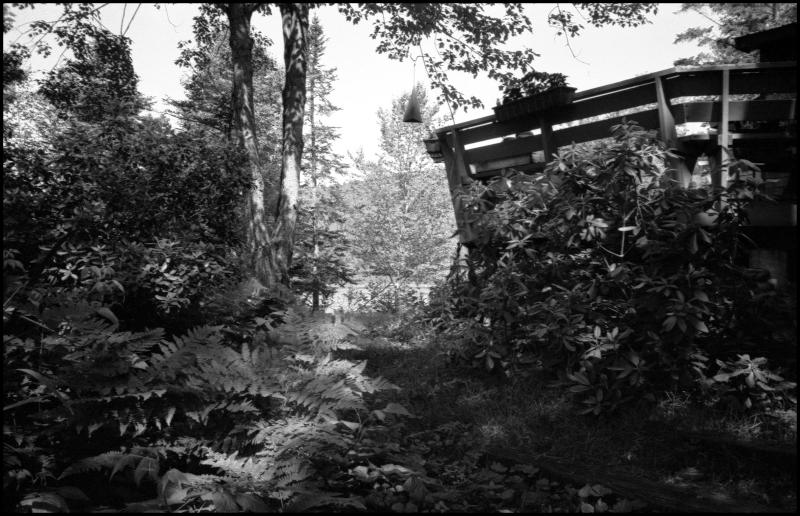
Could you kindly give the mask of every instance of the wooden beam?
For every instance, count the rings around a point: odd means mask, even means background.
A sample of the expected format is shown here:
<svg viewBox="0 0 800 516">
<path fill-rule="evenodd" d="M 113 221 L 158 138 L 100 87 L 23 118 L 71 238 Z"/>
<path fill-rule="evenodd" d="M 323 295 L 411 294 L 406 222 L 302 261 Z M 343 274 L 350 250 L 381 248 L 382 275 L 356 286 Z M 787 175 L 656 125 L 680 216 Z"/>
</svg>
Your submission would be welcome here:
<svg viewBox="0 0 800 516">
<path fill-rule="evenodd" d="M 521 138 L 506 141 L 482 147 L 472 149 L 465 151 L 465 159 L 467 163 L 484 162 L 498 159 L 502 159 L 508 156 L 514 156 L 524 154 L 529 154 L 542 149 L 542 142 L 541 135 L 534 135 L 533 137 Z"/>
<path fill-rule="evenodd" d="M 656 102 L 656 97 L 651 83 L 607 94 L 583 99 L 559 108 L 548 113 L 551 126 L 632 108 Z M 541 127 L 538 117 L 525 117 L 505 122 L 497 122 L 464 128 L 459 133 L 465 145 L 534 129 Z M 448 134 L 448 141 L 452 146 L 452 136 Z"/>
<path fill-rule="evenodd" d="M 500 160 L 496 160 L 478 163 L 473 164 L 474 170 L 470 175 L 475 176 L 491 171 L 502 170 L 502 169 L 527 165 L 532 163 L 532 158 L 530 154 L 525 154 L 523 155 L 510 157 Z"/>
<path fill-rule="evenodd" d="M 657 77 L 654 84 L 657 98 L 658 124 L 659 137 L 664 141 L 668 148 L 676 148 L 678 143 L 674 117 L 671 111 L 671 107 L 669 99 L 666 94 L 664 87 L 664 79 L 661 77 Z"/>
<path fill-rule="evenodd" d="M 711 91 L 707 94 L 719 94 L 716 85 L 708 86 L 707 74 L 724 70 L 733 70 L 731 94 L 747 93 L 746 89 L 755 81 L 767 82 L 777 88 L 775 92 L 796 92 L 796 61 L 785 61 L 770 63 L 754 63 L 742 65 L 717 65 L 693 67 L 674 67 L 575 93 L 574 103 L 589 98 L 606 94 L 625 89 L 652 83 L 656 77 L 664 77 L 668 84 L 675 80 L 692 83 L 685 92 L 689 95 L 700 95 L 696 91 Z M 468 129 L 496 122 L 495 115 L 491 114 L 480 118 L 436 129 L 437 134 L 447 134 L 456 129 Z M 676 91 L 677 95 L 684 92 Z M 750 72 L 760 72 L 755 74 Z"/>
<path fill-rule="evenodd" d="M 642 112 L 621 116 L 577 126 L 560 129 L 552 132 L 560 148 L 574 143 L 579 143 L 601 139 L 612 136 L 610 128 L 614 125 L 622 123 L 623 119 L 636 121 L 640 125 L 646 129 L 654 129 L 658 127 L 658 110 L 648 110 Z M 541 135 L 535 135 L 532 137 L 516 139 L 467 150 L 465 154 L 465 162 L 470 163 L 481 162 L 543 150 Z M 551 159 L 550 155 L 545 157 L 546 161 Z"/>
<path fill-rule="evenodd" d="M 677 137 L 675 122 L 671 109 L 670 103 L 664 88 L 664 79 L 661 77 L 655 77 L 655 87 L 657 98 L 657 107 L 659 123 L 659 134 L 669 150 L 681 152 L 683 147 Z M 691 181 L 692 170 L 689 170 L 687 163 L 682 159 L 677 157 L 667 156 L 667 167 L 673 170 L 674 177 L 684 188 L 688 187 Z"/>
<path fill-rule="evenodd" d="M 554 136 L 552 127 L 549 122 L 546 114 L 541 114 L 539 117 L 539 123 L 541 130 L 541 142 L 545 162 L 549 162 L 557 151 L 558 146 L 557 141 Z"/>
<path fill-rule="evenodd" d="M 623 119 L 636 122 L 644 128 L 649 130 L 658 128 L 658 112 L 654 109 L 644 111 L 610 118 L 577 126 L 560 129 L 554 132 L 560 146 L 570 145 L 572 143 L 581 143 L 611 137 L 611 126 L 622 123 Z"/>
<path fill-rule="evenodd" d="M 796 66 L 794 68 L 780 69 L 758 69 L 754 70 L 742 69 L 735 69 L 723 70 L 723 72 L 728 72 L 730 77 L 729 94 L 740 94 L 757 93 L 761 94 L 776 93 L 797 93 L 797 71 Z"/>
<path fill-rule="evenodd" d="M 523 118 L 504 122 L 495 122 L 491 124 L 486 124 L 472 128 L 466 128 L 459 131 L 459 137 L 464 145 L 483 141 L 495 138 L 501 138 L 506 136 L 539 128 L 538 120 L 534 118 Z M 452 146 L 452 133 L 447 135 L 447 140 Z"/>
<path fill-rule="evenodd" d="M 721 105 L 721 115 L 719 125 L 719 130 L 717 144 L 719 148 L 717 152 L 715 167 L 711 171 L 711 176 L 712 186 L 718 188 L 722 186 L 722 178 L 727 175 L 729 157 L 728 153 L 729 145 L 729 120 L 730 98 L 729 94 L 730 88 L 730 74 L 729 70 L 723 70 L 722 74 L 721 97 L 720 101 Z"/>
<path fill-rule="evenodd" d="M 789 100 L 765 100 L 733 101 L 729 102 L 729 121 L 743 121 L 747 120 L 760 121 L 783 120 L 794 120 L 796 115 L 797 103 L 795 99 Z M 675 116 L 675 123 L 680 124 L 690 122 L 706 122 L 720 120 L 722 115 L 722 104 L 718 102 L 691 102 L 673 106 L 673 112 Z"/>
<path fill-rule="evenodd" d="M 574 121 L 654 103 L 657 101 L 652 85 L 652 81 L 644 84 L 595 96 L 582 98 L 549 113 L 551 125 Z"/>
</svg>

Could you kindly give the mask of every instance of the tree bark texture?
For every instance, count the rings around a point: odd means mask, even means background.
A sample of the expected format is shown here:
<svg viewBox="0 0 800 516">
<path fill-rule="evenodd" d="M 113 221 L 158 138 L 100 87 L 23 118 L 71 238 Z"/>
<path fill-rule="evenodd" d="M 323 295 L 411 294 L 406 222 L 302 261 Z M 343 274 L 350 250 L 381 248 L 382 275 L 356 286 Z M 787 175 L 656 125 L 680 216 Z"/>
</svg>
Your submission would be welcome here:
<svg viewBox="0 0 800 516">
<path fill-rule="evenodd" d="M 283 107 L 283 144 L 282 151 L 281 188 L 275 225 L 272 235 L 272 257 L 274 270 L 284 284 L 288 283 L 294 240 L 294 233 L 297 220 L 297 206 L 299 194 L 301 163 L 303 148 L 303 126 L 306 91 L 307 59 L 307 38 L 309 23 L 309 4 L 279 4 L 282 20 L 286 77 L 282 93 Z"/>
<path fill-rule="evenodd" d="M 226 8 L 230 30 L 230 43 L 232 54 L 233 79 L 231 139 L 239 144 L 246 152 L 250 167 L 253 184 L 246 201 L 246 243 L 249 256 L 251 270 L 257 280 L 268 288 L 275 285 L 279 279 L 271 262 L 271 242 L 265 205 L 265 185 L 258 148 L 253 97 L 253 73 L 252 56 L 253 40 L 250 34 L 251 17 L 258 4 L 244 4 L 230 3 Z"/>
</svg>

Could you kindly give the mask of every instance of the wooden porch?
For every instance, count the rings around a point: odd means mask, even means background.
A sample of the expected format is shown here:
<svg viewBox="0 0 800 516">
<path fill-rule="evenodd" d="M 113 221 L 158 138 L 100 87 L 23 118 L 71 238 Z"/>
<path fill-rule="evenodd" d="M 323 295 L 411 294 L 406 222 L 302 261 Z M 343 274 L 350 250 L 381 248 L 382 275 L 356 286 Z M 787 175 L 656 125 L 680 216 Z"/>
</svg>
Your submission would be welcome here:
<svg viewBox="0 0 800 516">
<path fill-rule="evenodd" d="M 633 120 L 646 129 L 657 129 L 661 139 L 682 158 L 668 163 L 683 186 L 689 186 L 697 159 L 703 155 L 707 156 L 711 169 L 711 183 L 716 186 L 722 185 L 729 154 L 758 163 L 767 184 L 775 185 L 771 192 L 785 202 L 753 217 L 753 224 L 772 226 L 796 226 L 796 198 L 794 194 L 796 152 L 797 74 L 796 61 L 787 62 L 672 68 L 576 93 L 573 103 L 553 110 L 501 123 L 493 115 L 438 129 L 439 153 L 432 153 L 433 160 L 445 163 L 451 192 L 473 180 L 486 180 L 510 168 L 531 173 L 542 170 L 546 162 L 562 147 L 609 137 L 611 126 L 625 119 Z M 454 196 L 454 206 L 463 241 L 472 240 L 458 200 Z M 684 123 L 706 123 L 708 128 L 691 132 Z"/>
</svg>

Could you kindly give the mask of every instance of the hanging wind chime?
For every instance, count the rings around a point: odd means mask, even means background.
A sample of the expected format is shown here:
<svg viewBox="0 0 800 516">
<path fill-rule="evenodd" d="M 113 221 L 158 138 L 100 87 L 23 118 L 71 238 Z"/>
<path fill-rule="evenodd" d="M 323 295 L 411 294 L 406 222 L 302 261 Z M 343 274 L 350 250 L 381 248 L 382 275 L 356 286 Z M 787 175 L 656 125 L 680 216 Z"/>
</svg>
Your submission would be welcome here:
<svg viewBox="0 0 800 516">
<path fill-rule="evenodd" d="M 403 122 L 410 123 L 422 123 L 422 117 L 420 112 L 419 101 L 417 95 L 415 77 L 416 60 L 420 56 L 413 58 L 412 87 L 408 102 L 404 113 Z"/>
</svg>

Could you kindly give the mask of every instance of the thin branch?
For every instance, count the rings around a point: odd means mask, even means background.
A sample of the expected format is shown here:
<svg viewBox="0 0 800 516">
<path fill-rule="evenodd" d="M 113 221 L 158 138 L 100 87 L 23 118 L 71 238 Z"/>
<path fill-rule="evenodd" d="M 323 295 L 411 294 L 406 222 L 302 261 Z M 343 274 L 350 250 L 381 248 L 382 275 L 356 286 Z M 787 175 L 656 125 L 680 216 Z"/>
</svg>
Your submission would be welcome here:
<svg viewBox="0 0 800 516">
<path fill-rule="evenodd" d="M 123 36 L 125 36 L 137 14 L 142 4 L 140 3 L 139 3 L 130 20 L 122 35 Z"/>
<path fill-rule="evenodd" d="M 67 13 L 62 13 L 62 15 L 52 24 L 50 24 L 50 29 L 41 35 L 39 39 L 33 44 L 32 49 L 36 49 L 36 48 L 45 36 L 49 35 L 53 30 L 56 25 L 63 19 L 66 14 Z"/>
<path fill-rule="evenodd" d="M 175 118 L 189 122 L 197 123 L 215 130 L 222 132 L 225 132 L 221 129 L 201 119 L 183 116 L 170 111 L 161 111 L 153 109 L 149 109 L 146 111 L 150 112 L 174 117 Z"/>
<path fill-rule="evenodd" d="M 453 125 L 455 125 L 455 121 L 450 99 L 446 89 L 443 87 L 443 93 L 447 101 L 448 108 L 449 108 Z M 434 49 L 437 53 L 443 59 L 435 44 Z M 419 47 L 422 54 L 421 43 Z M 425 59 L 423 57 L 423 64 L 425 63 Z M 427 66 L 426 68 L 426 74 L 428 74 Z M 429 79 L 430 81 L 430 75 L 428 75 Z"/>
<path fill-rule="evenodd" d="M 50 332 L 53 333 L 57 333 L 57 331 L 52 329 L 45 325 L 36 321 L 25 316 L 20 314 L 19 317 L 27 322 L 28 322 L 40 328 Z"/>
<path fill-rule="evenodd" d="M 53 22 L 45 22 L 50 28 L 45 32 L 41 36 L 30 48 L 35 49 L 42 40 L 45 37 L 50 34 L 58 23 L 65 17 L 67 13 L 66 7 L 65 10 L 58 19 Z M 108 5 L 108 3 L 105 3 L 89 12 L 86 16 L 91 16 L 98 12 L 101 9 Z M 23 31 L 17 39 L 26 33 Z M 98 20 L 101 26 L 106 27 Z M 34 23 L 32 22 L 25 22 L 28 23 Z"/>
<path fill-rule="evenodd" d="M 690 5 L 690 8 L 713 23 L 721 27 L 723 26 L 723 24 L 715 20 L 701 11 L 700 8 L 697 7 L 693 5 Z"/>
<path fill-rule="evenodd" d="M 61 61 L 68 48 L 65 46 L 62 51 L 52 68 L 51 66 L 50 72 L 51 72 L 57 68 Z"/>
<path fill-rule="evenodd" d="M 10 404 L 3 407 L 3 411 L 12 410 L 21 406 L 32 403 L 40 403 L 48 400 L 47 398 L 41 397 L 36 397 L 34 398 L 28 398 L 15 403 Z"/>
<path fill-rule="evenodd" d="M 174 29 L 177 29 L 177 25 L 174 24 L 171 20 L 168 13 L 167 6 L 165 3 L 164 7 L 164 11 L 167 19 Z"/>
<path fill-rule="evenodd" d="M 468 50 L 483 59 L 487 56 L 475 48 L 474 49 L 472 44 L 469 44 L 454 36 L 449 33 L 444 31 L 443 26 L 441 34 L 442 34 L 459 43 L 465 47 Z"/>
<path fill-rule="evenodd" d="M 123 29 L 124 23 L 127 7 L 127 3 L 123 3 L 123 11 L 120 23 L 120 35 L 124 34 L 123 33 Z"/>
<path fill-rule="evenodd" d="M 564 29 L 564 33 L 566 44 L 573 58 L 578 61 L 584 64 L 588 65 L 590 64 L 586 62 L 577 57 L 571 45 L 569 36 L 567 28 L 564 22 L 563 14 L 560 7 L 560 4 L 556 4 L 556 8 L 561 16 L 560 16 L 562 28 Z"/>
</svg>

